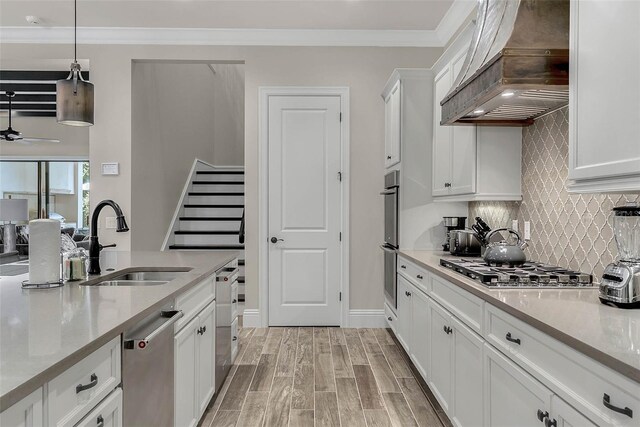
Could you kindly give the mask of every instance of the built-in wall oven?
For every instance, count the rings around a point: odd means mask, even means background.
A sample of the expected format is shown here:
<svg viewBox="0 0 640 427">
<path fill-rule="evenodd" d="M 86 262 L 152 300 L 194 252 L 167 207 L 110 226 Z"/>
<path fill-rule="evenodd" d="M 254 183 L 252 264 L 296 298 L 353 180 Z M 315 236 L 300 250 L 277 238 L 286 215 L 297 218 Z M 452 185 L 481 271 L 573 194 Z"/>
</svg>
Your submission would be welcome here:
<svg viewBox="0 0 640 427">
<path fill-rule="evenodd" d="M 385 187 L 383 192 L 381 193 L 384 197 L 384 207 L 385 211 L 384 222 L 384 243 L 381 247 L 384 254 L 384 289 L 385 299 L 388 305 L 395 311 L 397 304 L 397 283 L 396 276 L 397 250 L 399 246 L 398 229 L 399 201 L 399 171 L 392 171 L 385 175 Z"/>
</svg>

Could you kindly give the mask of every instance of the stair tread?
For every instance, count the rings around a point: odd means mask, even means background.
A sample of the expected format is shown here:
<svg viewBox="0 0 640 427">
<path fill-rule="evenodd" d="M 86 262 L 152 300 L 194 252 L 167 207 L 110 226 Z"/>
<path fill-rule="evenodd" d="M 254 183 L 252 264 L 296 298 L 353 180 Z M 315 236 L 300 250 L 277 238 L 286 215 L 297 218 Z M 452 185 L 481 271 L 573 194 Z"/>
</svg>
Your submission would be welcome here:
<svg viewBox="0 0 640 427">
<path fill-rule="evenodd" d="M 207 175 L 211 175 L 230 174 L 237 175 L 244 174 L 244 171 L 196 171 L 196 174 Z"/>
<path fill-rule="evenodd" d="M 241 217 L 196 217 L 186 216 L 184 217 L 180 217 L 179 220 L 184 221 L 241 221 Z"/>
<path fill-rule="evenodd" d="M 245 265 L 245 260 L 243 259 L 239 259 L 238 261 L 238 265 L 241 266 Z"/>
<path fill-rule="evenodd" d="M 209 195 L 214 196 L 244 196 L 245 192 L 199 192 L 195 191 L 197 192 L 189 192 L 188 195 L 191 196 L 205 196 Z"/>
<path fill-rule="evenodd" d="M 192 181 L 192 184 L 199 185 L 244 185 L 244 181 L 207 181 L 195 180 L 197 181 Z"/>
<path fill-rule="evenodd" d="M 240 230 L 221 230 L 217 231 L 209 230 L 178 230 L 174 232 L 177 235 L 238 235 Z"/>
<path fill-rule="evenodd" d="M 169 249 L 183 249 L 204 250 L 244 250 L 244 245 L 193 245 L 179 244 L 169 245 Z"/>
<path fill-rule="evenodd" d="M 244 208 L 244 205 L 240 204 L 185 204 L 184 207 L 187 208 Z"/>
</svg>

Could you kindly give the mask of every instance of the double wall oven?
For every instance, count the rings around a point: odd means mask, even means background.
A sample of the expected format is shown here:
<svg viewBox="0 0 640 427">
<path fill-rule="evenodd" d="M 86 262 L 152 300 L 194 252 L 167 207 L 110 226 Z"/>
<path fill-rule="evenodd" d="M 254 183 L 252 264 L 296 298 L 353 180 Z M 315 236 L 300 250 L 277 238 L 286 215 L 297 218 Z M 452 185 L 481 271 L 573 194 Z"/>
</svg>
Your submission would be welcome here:
<svg viewBox="0 0 640 427">
<path fill-rule="evenodd" d="M 381 193 L 384 197 L 384 243 L 381 247 L 384 253 L 384 289 L 385 299 L 388 305 L 395 311 L 397 304 L 397 281 L 396 276 L 397 250 L 399 246 L 398 229 L 399 203 L 399 171 L 392 171 L 385 175 L 385 187 L 383 192 Z"/>
</svg>

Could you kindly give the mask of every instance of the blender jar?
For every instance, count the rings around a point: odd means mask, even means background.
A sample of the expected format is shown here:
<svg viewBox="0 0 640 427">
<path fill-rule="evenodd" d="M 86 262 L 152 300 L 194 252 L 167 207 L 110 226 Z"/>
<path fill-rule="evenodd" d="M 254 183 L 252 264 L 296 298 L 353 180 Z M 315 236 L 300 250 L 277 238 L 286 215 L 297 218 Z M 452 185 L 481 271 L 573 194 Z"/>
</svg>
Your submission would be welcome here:
<svg viewBox="0 0 640 427">
<path fill-rule="evenodd" d="M 613 208 L 613 229 L 620 259 L 624 261 L 640 262 L 640 205 L 630 204 L 629 205 Z"/>
</svg>

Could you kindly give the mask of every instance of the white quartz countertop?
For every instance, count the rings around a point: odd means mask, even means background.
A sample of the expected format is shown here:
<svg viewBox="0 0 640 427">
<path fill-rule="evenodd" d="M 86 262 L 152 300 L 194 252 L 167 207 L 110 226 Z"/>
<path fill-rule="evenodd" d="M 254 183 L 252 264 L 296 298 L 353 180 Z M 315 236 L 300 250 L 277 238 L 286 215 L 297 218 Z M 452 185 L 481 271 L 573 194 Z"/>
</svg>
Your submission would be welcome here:
<svg viewBox="0 0 640 427">
<path fill-rule="evenodd" d="M 400 250 L 399 254 L 431 272 L 444 278 L 519 319 L 635 381 L 640 383 L 640 309 L 622 309 L 608 306 L 601 303 L 598 297 L 598 287 L 554 289 L 499 289 L 487 287 L 461 274 L 440 265 L 440 258 L 456 258 L 445 252 L 429 251 Z"/>
<path fill-rule="evenodd" d="M 238 256 L 238 252 L 232 251 L 216 252 L 128 252 L 104 251 L 101 255 L 102 275 L 91 276 L 89 282 L 98 282 L 123 270 L 143 268 L 166 270 L 173 268 L 193 268 L 188 272 L 182 273 L 179 278 L 162 285 L 133 287 L 103 286 L 84 286 L 77 282 L 69 283 L 60 288 L 43 290 L 21 290 L 21 281 L 27 279 L 27 275 L 0 278 L 0 412 L 21 399 L 133 325 L 205 278 Z"/>
</svg>

